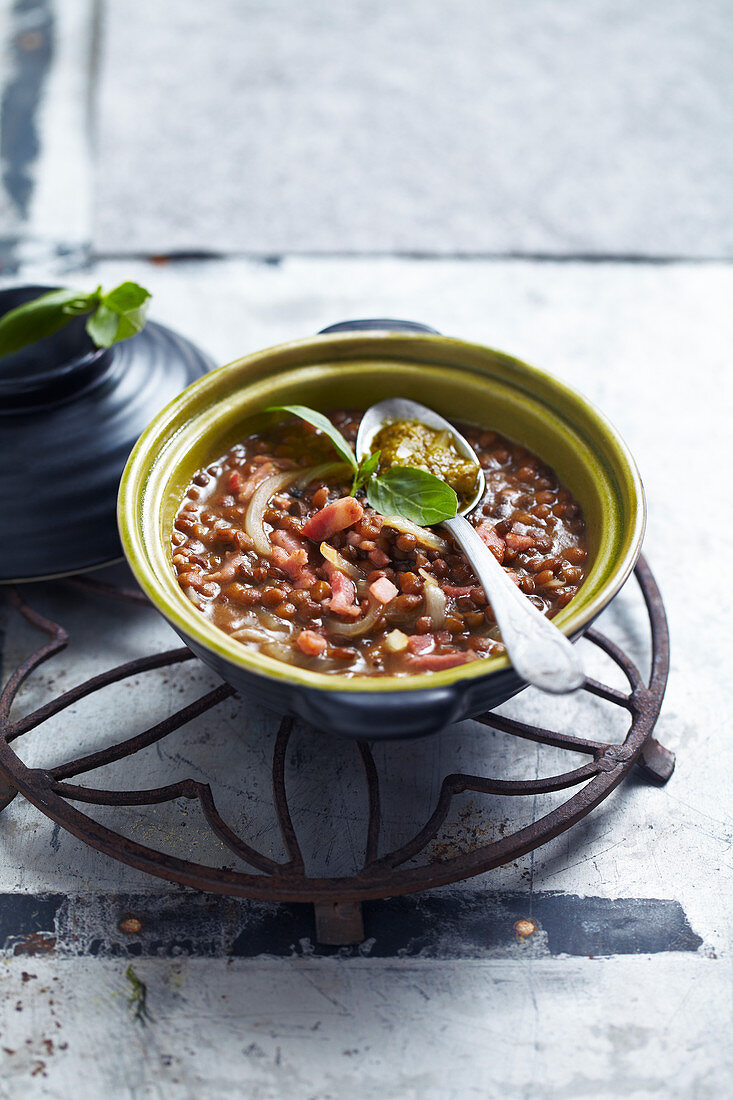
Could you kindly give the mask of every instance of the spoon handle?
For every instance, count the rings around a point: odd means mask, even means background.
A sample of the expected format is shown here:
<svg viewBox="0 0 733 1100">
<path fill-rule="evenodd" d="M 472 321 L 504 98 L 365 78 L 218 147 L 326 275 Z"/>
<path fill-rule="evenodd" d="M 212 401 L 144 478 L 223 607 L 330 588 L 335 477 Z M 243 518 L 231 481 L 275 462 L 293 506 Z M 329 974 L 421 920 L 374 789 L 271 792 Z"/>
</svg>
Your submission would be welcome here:
<svg viewBox="0 0 733 1100">
<path fill-rule="evenodd" d="M 469 522 L 461 515 L 444 522 L 464 552 L 491 605 L 509 657 L 517 673 L 527 682 L 547 692 L 561 694 L 574 691 L 583 684 L 585 677 L 578 655 L 569 639 L 521 593 Z"/>
</svg>

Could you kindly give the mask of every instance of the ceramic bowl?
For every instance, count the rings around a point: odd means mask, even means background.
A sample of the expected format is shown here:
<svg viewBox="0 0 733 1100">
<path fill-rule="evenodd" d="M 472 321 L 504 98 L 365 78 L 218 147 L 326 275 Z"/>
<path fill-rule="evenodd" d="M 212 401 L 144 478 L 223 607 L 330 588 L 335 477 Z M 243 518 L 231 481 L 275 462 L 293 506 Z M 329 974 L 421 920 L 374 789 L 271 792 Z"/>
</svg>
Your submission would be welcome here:
<svg viewBox="0 0 733 1100">
<path fill-rule="evenodd" d="M 498 656 L 440 672 L 404 677 L 341 677 L 297 668 L 250 650 L 207 622 L 181 592 L 170 563 L 170 538 L 175 514 L 192 475 L 239 439 L 246 419 L 270 405 L 296 402 L 325 410 L 337 406 L 366 407 L 379 400 L 399 395 L 428 404 L 445 416 L 493 428 L 524 445 L 547 461 L 583 506 L 589 534 L 591 567 L 580 592 L 553 621 L 569 636 L 578 638 L 624 584 L 640 552 L 645 523 L 644 491 L 632 455 L 606 418 L 578 393 L 549 374 L 489 348 L 426 332 L 399 330 L 401 322 L 352 322 L 323 334 L 259 352 L 215 370 L 189 387 L 155 418 L 138 441 L 122 476 L 117 516 L 125 555 L 143 590 L 184 641 L 205 662 L 241 692 L 282 713 L 296 714 L 319 728 L 350 737 L 376 739 L 425 735 L 498 705 L 524 687 L 506 657 Z"/>
<path fill-rule="evenodd" d="M 57 333 L 0 360 L 0 512 L 7 520 L 6 537 L 0 540 L 0 583 L 14 583 L 82 572 L 121 559 L 122 553 L 114 515 L 120 475 L 135 441 L 152 416 L 174 396 L 214 364 L 186 340 L 163 326 L 150 321 L 139 335 L 105 350 L 95 349 L 84 329 L 85 318 L 75 318 Z M 26 286 L 0 291 L 0 315 L 54 288 Z"/>
</svg>

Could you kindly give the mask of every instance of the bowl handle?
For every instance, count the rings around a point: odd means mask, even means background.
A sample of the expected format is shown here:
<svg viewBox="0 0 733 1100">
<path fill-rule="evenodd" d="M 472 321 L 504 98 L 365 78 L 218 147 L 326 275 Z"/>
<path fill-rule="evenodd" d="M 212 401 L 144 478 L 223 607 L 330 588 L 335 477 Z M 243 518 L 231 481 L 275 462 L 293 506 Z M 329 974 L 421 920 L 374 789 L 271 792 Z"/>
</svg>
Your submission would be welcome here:
<svg viewBox="0 0 733 1100">
<path fill-rule="evenodd" d="M 319 331 L 318 335 L 352 331 L 392 331 L 422 333 L 441 335 L 438 330 L 424 324 L 416 322 L 386 318 L 375 318 L 340 322 L 329 326 Z"/>
</svg>

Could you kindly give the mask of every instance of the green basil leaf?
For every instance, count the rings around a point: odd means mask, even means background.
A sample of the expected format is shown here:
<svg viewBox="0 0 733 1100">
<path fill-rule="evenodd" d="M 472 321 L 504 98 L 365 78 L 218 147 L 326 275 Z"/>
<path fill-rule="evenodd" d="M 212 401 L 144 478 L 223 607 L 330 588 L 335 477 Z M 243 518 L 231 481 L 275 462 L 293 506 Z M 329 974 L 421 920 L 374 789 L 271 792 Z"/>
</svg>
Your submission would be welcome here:
<svg viewBox="0 0 733 1100">
<path fill-rule="evenodd" d="M 151 297 L 150 293 L 138 284 L 128 280 L 102 296 L 102 302 L 117 313 L 122 314 L 137 310 L 144 305 Z"/>
<path fill-rule="evenodd" d="M 407 467 L 393 466 L 382 475 L 371 479 L 367 487 L 367 496 L 370 504 L 383 516 L 397 514 L 421 526 L 429 526 L 457 516 L 458 499 L 454 490 L 442 480 L 428 472 Z"/>
<path fill-rule="evenodd" d="M 86 326 L 87 332 L 98 347 L 109 347 L 114 343 L 124 340 L 136 335 L 145 326 L 148 304 L 151 296 L 146 289 L 133 282 L 126 282 L 101 296 L 101 303 L 96 311 L 89 319 Z"/>
<path fill-rule="evenodd" d="M 304 420 L 319 429 L 329 438 L 340 457 L 349 464 L 354 471 L 359 467 L 351 446 L 344 437 L 326 416 L 308 407 L 297 405 L 284 405 L 267 408 L 266 412 L 287 412 Z"/>
<path fill-rule="evenodd" d="M 81 292 L 67 289 L 63 289 L 46 293 L 10 311 L 0 318 L 0 356 L 12 354 L 24 347 L 52 335 L 70 322 L 72 316 L 87 312 L 92 309 L 98 300 L 96 294 L 85 295 Z"/>
<path fill-rule="evenodd" d="M 148 305 L 151 296 L 147 290 L 132 282 L 126 282 L 101 297 L 101 302 L 94 314 L 88 320 L 86 326 L 87 333 L 98 347 L 109 347 L 114 343 L 130 338 L 142 330 L 145 324 Z"/>
<path fill-rule="evenodd" d="M 63 306 L 63 312 L 70 317 L 82 315 L 89 313 L 101 300 L 101 286 L 98 286 L 96 290 L 88 295 L 77 295 L 75 300 L 69 302 Z"/>
<path fill-rule="evenodd" d="M 11 311 L 0 318 L 0 356 L 10 354 L 53 334 L 67 324 L 73 316 L 93 313 L 86 323 L 86 331 L 97 347 L 106 347 L 135 335 L 144 327 L 150 294 L 146 289 L 133 282 L 126 282 L 103 295 L 101 286 L 89 294 L 67 289 L 51 291 Z"/>
<path fill-rule="evenodd" d="M 362 459 L 354 475 L 351 491 L 352 496 L 363 486 L 365 486 L 375 472 L 378 466 L 381 453 L 380 451 L 376 451 Z"/>
<path fill-rule="evenodd" d="M 108 348 L 118 339 L 117 335 L 121 318 L 117 314 L 102 303 L 87 320 L 85 328 L 88 334 L 98 348 Z"/>
</svg>

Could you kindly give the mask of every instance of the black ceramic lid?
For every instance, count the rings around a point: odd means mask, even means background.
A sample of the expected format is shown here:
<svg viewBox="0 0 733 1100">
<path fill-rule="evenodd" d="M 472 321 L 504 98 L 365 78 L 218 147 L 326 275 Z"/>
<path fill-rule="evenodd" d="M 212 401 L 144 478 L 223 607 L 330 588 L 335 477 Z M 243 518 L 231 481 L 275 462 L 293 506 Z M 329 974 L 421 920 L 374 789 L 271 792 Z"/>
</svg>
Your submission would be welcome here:
<svg viewBox="0 0 733 1100">
<path fill-rule="evenodd" d="M 84 331 L 84 318 L 76 318 L 60 332 L 0 361 L 0 583 L 32 580 L 81 572 L 115 561 L 122 556 L 116 525 L 116 496 L 120 476 L 135 441 L 152 417 L 185 387 L 212 368 L 214 362 L 177 333 L 150 321 L 140 334 L 107 350 L 96 350 Z M 0 315 L 53 288 L 34 286 L 0 291 Z"/>
</svg>

